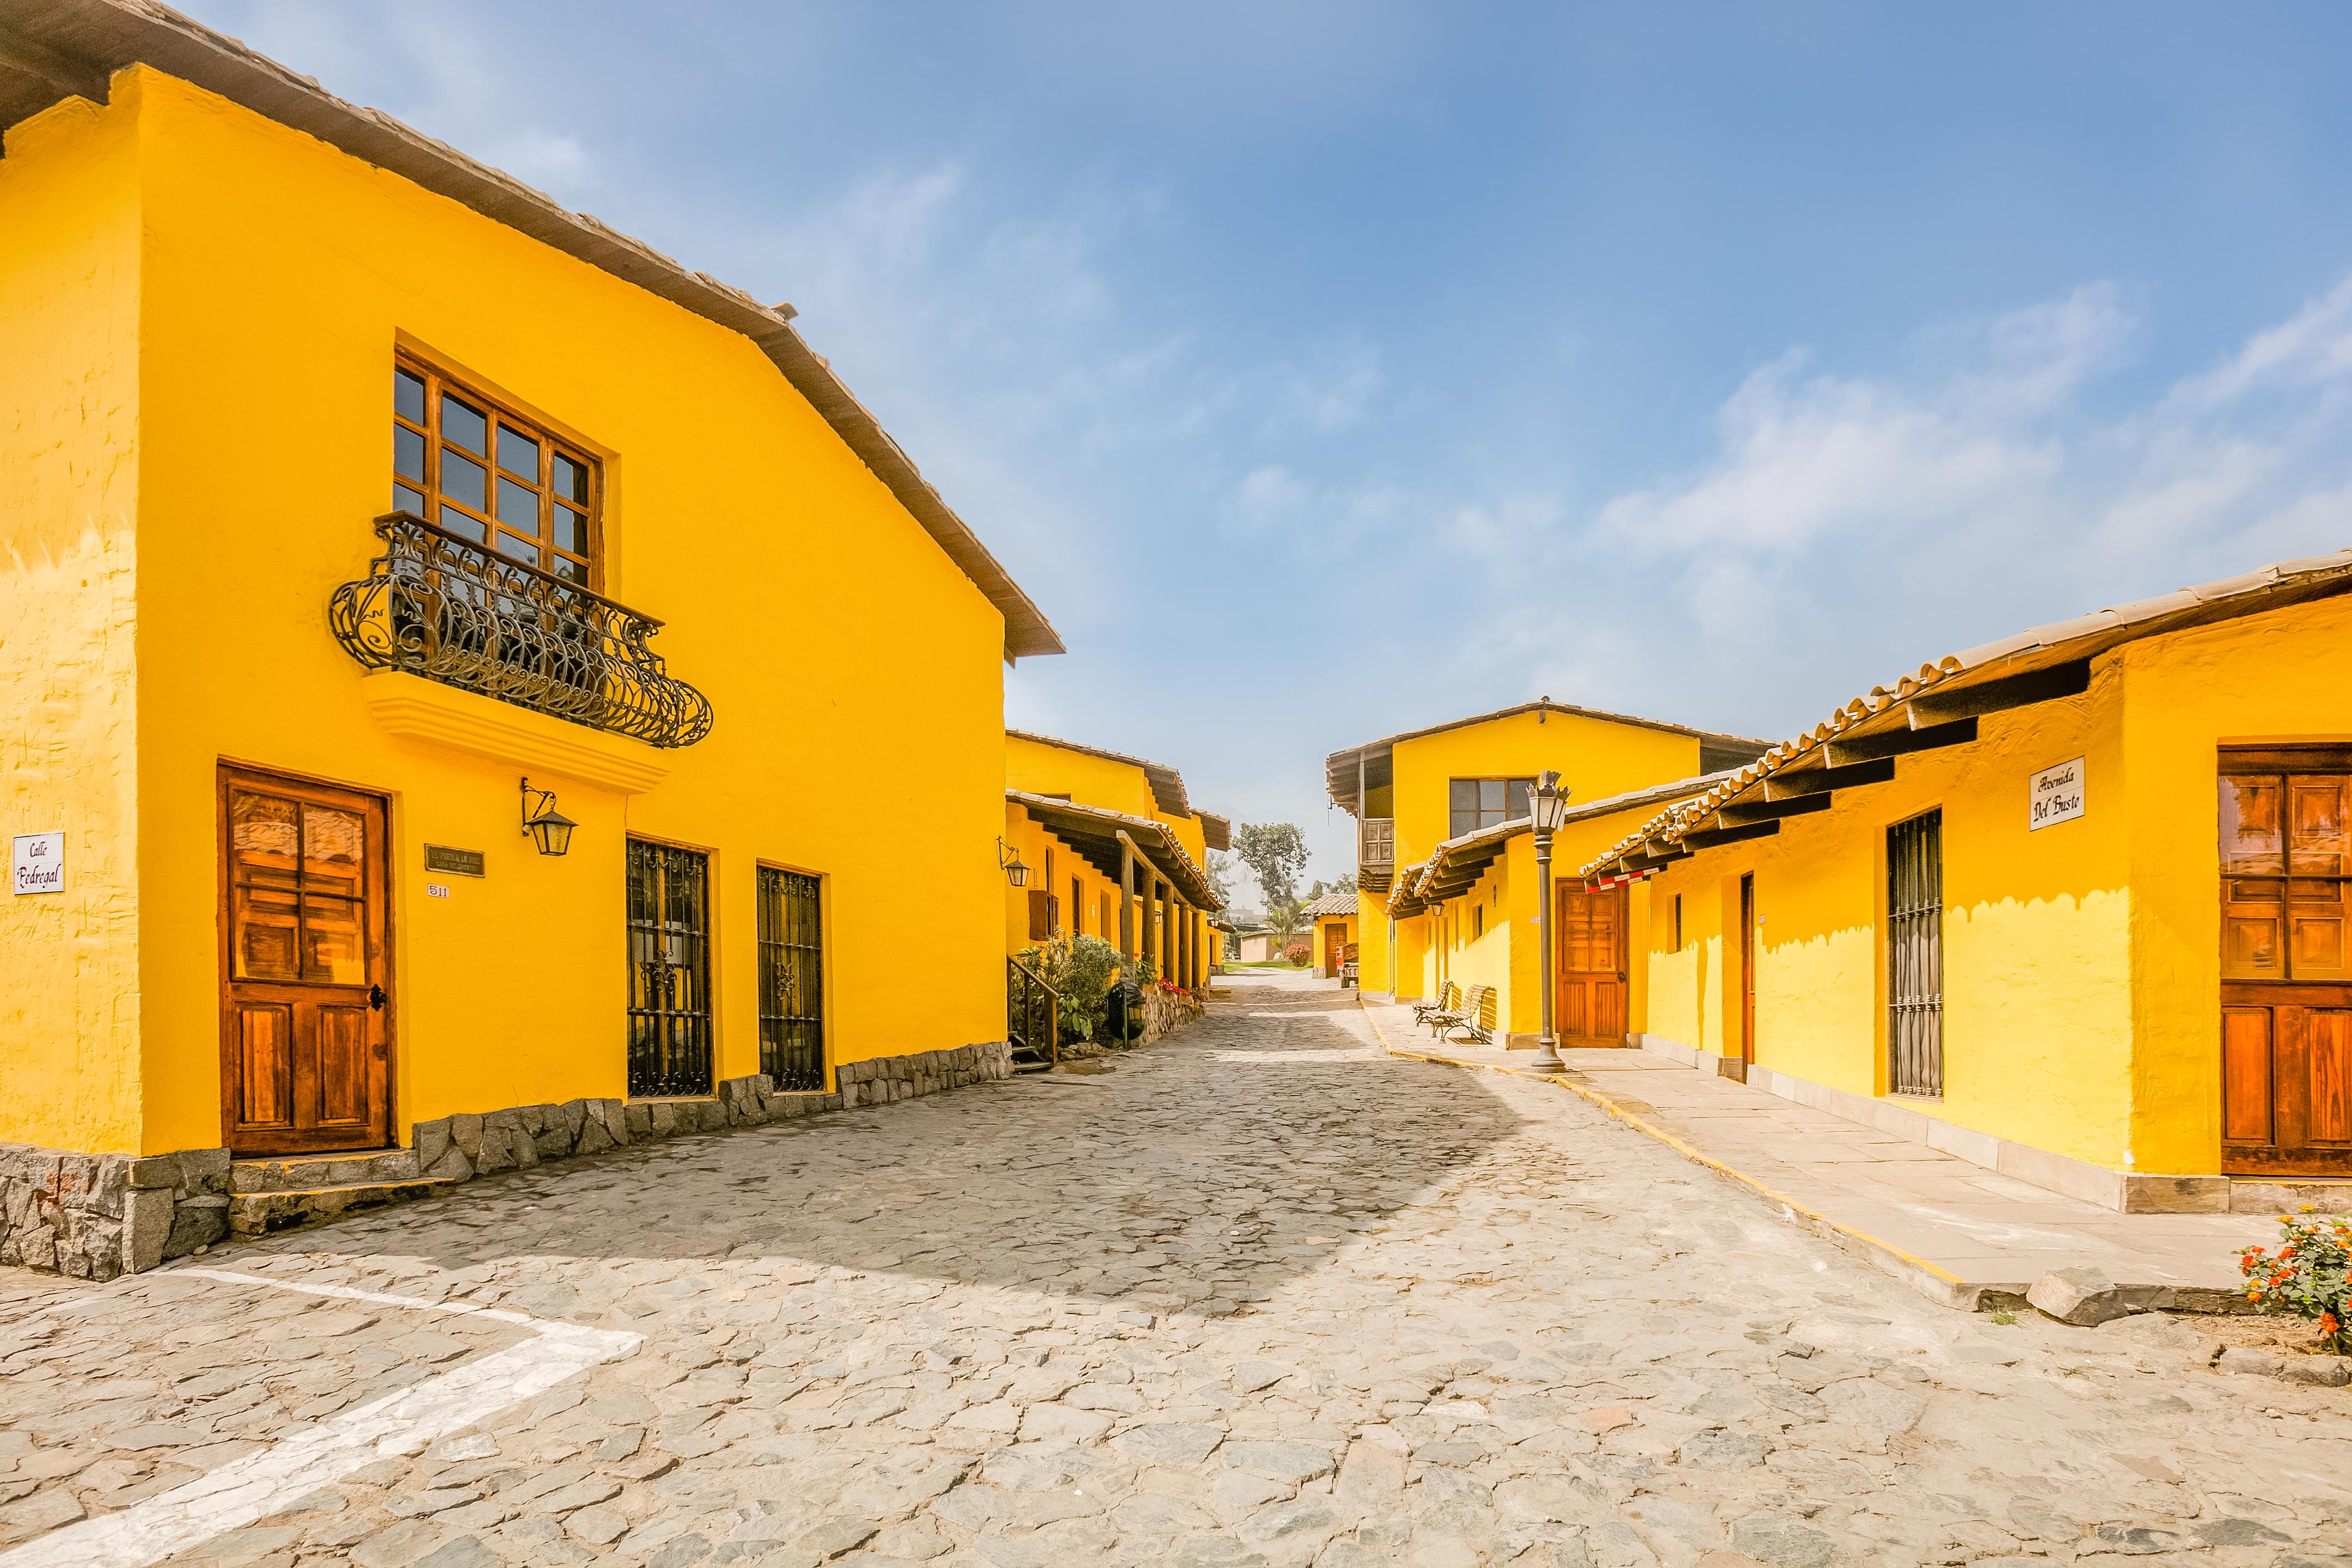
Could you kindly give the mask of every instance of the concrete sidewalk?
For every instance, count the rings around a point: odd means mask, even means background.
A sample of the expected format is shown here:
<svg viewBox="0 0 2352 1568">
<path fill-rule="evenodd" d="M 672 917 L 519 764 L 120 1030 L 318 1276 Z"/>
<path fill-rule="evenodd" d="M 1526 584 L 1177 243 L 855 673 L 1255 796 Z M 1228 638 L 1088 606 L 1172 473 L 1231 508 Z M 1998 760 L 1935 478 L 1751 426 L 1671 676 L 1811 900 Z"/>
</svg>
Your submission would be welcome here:
<svg viewBox="0 0 2352 1568">
<path fill-rule="evenodd" d="M 1794 1215 L 1937 1300 L 1968 1310 L 2011 1305 L 2054 1270 L 2096 1270 L 2105 1284 L 2082 1274 L 2043 1288 L 2035 1304 L 2084 1298 L 2078 1310 L 2095 1321 L 2103 1307 L 2239 1311 L 2237 1253 L 2249 1243 L 2272 1244 L 2278 1228 L 2270 1215 L 2122 1214 L 2032 1185 L 1912 1142 L 1634 1048 L 1565 1050 L 1564 1089 L 1786 1206 Z M 1367 1001 L 1364 1014 L 1391 1054 L 1540 1079 L 1527 1067 L 1534 1053 L 1435 1040 L 1405 1006 Z"/>
</svg>

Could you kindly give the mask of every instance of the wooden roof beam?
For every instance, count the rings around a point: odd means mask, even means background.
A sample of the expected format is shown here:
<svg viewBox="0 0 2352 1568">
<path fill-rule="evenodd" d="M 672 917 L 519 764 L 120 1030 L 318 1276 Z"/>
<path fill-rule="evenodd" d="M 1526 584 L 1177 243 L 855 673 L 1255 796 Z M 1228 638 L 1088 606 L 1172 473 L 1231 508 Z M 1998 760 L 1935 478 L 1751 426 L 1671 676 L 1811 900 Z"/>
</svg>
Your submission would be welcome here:
<svg viewBox="0 0 2352 1568">
<path fill-rule="evenodd" d="M 1978 737 L 1978 721 L 1974 716 L 1923 728 L 1896 729 L 1843 740 L 1830 740 L 1822 749 L 1829 770 L 1856 765 L 1862 763 L 1974 742 Z"/>
<path fill-rule="evenodd" d="M 1835 789 L 1891 782 L 1895 771 L 1892 757 L 1850 764 L 1784 770 L 1767 776 L 1762 784 L 1761 800 L 1768 802 L 1784 801 L 1829 793 Z"/>
<path fill-rule="evenodd" d="M 1702 849 L 1777 835 L 1780 829 L 1780 820 L 1769 820 L 1738 826 L 1698 829 L 1685 834 L 1680 843 L 1694 850 Z"/>
<path fill-rule="evenodd" d="M 41 80 L 63 96 L 79 96 L 103 106 L 109 96 L 109 74 L 94 62 L 67 54 L 28 37 L 5 25 L 0 25 L 0 66 Z"/>
<path fill-rule="evenodd" d="M 1919 731 L 1946 723 L 2079 694 L 2087 689 L 2091 662 L 2084 659 L 1980 683 L 1946 693 L 1934 688 L 1911 700 L 1907 706 L 1910 729 Z"/>
<path fill-rule="evenodd" d="M 1834 798 L 1829 794 L 1822 793 L 1777 801 L 1746 801 L 1727 805 L 1716 814 L 1714 826 L 1727 828 L 1827 810 Z"/>
</svg>

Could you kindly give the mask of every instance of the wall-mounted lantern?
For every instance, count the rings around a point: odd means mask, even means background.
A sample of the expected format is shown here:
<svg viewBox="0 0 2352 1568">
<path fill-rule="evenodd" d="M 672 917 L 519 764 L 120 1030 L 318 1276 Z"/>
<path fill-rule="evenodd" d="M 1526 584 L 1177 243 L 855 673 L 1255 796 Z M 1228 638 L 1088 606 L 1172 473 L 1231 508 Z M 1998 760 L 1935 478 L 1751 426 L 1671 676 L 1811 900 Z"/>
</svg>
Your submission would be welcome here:
<svg viewBox="0 0 2352 1568">
<path fill-rule="evenodd" d="M 1029 868 L 1021 860 L 1016 850 L 1010 849 L 1001 837 L 997 840 L 1000 852 L 1000 867 L 1007 877 L 1010 886 L 1015 889 L 1025 888 L 1029 876 Z"/>
<path fill-rule="evenodd" d="M 535 840 L 539 853 L 544 856 L 562 857 L 567 853 L 571 837 L 577 824 L 555 810 L 555 792 L 533 790 L 525 777 L 520 782 L 522 799 L 522 832 Z"/>
</svg>

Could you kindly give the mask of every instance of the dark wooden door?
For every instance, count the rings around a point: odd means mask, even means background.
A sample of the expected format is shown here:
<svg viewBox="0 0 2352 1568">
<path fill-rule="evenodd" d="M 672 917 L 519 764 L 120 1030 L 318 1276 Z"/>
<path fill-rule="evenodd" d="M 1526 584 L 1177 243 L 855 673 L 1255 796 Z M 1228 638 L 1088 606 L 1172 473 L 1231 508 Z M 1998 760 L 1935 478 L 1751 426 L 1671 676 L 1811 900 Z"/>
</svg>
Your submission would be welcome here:
<svg viewBox="0 0 2352 1568">
<path fill-rule="evenodd" d="M 250 771 L 219 770 L 222 1072 L 225 1142 L 233 1153 L 264 1155 L 383 1148 L 393 1144 L 387 821 L 382 797 Z"/>
<path fill-rule="evenodd" d="M 1755 986 L 1757 939 L 1754 881 L 1753 872 L 1742 875 L 1739 885 L 1738 937 L 1740 959 L 1740 986 L 1741 995 L 1739 1059 L 1744 1064 L 1753 1064 L 1756 1053 Z"/>
<path fill-rule="evenodd" d="M 2225 750 L 2219 792 L 2221 951 L 2221 1035 L 2222 1107 L 2222 1170 L 2235 1175 L 2352 1176 L 2352 752 L 2337 746 Z"/>
<path fill-rule="evenodd" d="M 1626 1027 L 1625 945 L 1627 899 L 1623 886 L 1591 890 L 1563 885 L 1559 890 L 1559 947 L 1556 958 L 1558 980 L 1557 1028 L 1563 1043 L 1587 1047 L 1623 1045 Z"/>
<path fill-rule="evenodd" d="M 1325 926 L 1325 957 L 1324 967 L 1329 975 L 1335 977 L 1339 974 L 1343 959 L 1345 926 L 1337 924 Z"/>
</svg>

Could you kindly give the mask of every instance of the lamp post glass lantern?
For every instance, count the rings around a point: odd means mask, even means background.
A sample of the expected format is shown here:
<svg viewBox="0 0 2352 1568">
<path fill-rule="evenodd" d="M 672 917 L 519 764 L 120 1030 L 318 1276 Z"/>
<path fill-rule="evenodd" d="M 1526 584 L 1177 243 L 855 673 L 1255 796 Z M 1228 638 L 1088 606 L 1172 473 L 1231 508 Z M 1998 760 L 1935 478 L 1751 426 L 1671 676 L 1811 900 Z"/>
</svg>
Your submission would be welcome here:
<svg viewBox="0 0 2352 1568">
<path fill-rule="evenodd" d="M 1564 825 L 1570 792 L 1561 788 L 1557 771 L 1543 771 L 1528 794 L 1538 875 L 1539 998 L 1541 1026 L 1538 1055 L 1530 1065 L 1538 1071 L 1565 1071 L 1566 1065 L 1558 1054 L 1554 1026 L 1555 1003 L 1553 968 L 1555 937 L 1552 882 L 1550 868 L 1552 837 Z"/>
<path fill-rule="evenodd" d="M 1003 839 L 999 837 L 1000 866 L 1006 875 L 1011 887 L 1017 889 L 1025 888 L 1029 876 L 1029 868 L 1021 861 L 1017 851 L 1007 847 Z"/>
</svg>

